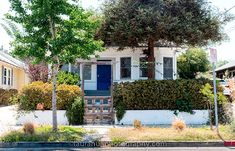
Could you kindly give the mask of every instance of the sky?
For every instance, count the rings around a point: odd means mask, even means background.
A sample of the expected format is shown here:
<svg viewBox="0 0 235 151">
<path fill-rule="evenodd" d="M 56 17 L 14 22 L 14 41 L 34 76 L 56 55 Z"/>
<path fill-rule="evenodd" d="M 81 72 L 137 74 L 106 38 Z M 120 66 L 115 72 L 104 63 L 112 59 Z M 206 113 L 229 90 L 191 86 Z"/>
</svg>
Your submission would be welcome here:
<svg viewBox="0 0 235 151">
<path fill-rule="evenodd" d="M 216 48 L 218 52 L 217 51 L 218 56 L 218 60 L 235 60 L 235 21 L 231 22 L 225 26 L 225 30 L 229 37 L 229 41 L 225 41 L 218 45 L 216 45 L 210 46 Z M 222 11 L 228 10 L 230 8 L 235 5 L 235 0 L 208 0 L 212 3 L 211 4 L 217 7 Z M 10 47 L 9 43 L 11 40 L 11 39 L 7 34 L 1 27 L 0 30 L 0 46 L 3 45 L 4 47 L 4 49 L 8 49 L 9 51 Z M 81 2 L 83 7 L 86 8 L 93 8 L 97 9 L 101 6 L 102 2 L 102 0 L 82 0 Z M 10 5 L 8 1 L 9 0 L 1 0 L 0 5 L 0 18 L 3 18 L 5 13 L 7 13 L 9 9 Z M 234 14 L 235 16 L 235 8 L 228 12 L 232 14 Z"/>
</svg>

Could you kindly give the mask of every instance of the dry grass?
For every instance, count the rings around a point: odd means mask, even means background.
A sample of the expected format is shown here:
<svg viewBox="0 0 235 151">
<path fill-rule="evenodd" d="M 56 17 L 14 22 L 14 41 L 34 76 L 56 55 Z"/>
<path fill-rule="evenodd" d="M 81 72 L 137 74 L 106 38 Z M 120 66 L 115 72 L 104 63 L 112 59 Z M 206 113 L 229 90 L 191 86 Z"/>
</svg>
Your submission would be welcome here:
<svg viewBox="0 0 235 151">
<path fill-rule="evenodd" d="M 112 141 L 118 141 L 166 141 L 207 141 L 220 140 L 215 131 L 211 131 L 209 127 L 193 128 L 186 128 L 182 131 L 175 130 L 174 128 L 151 128 L 143 127 L 142 129 L 138 130 L 139 129 L 127 128 L 114 128 L 110 130 L 109 135 Z M 235 137 L 229 130 L 229 127 L 225 126 L 221 126 L 221 135 L 226 139 L 230 140 Z"/>
<path fill-rule="evenodd" d="M 180 119 L 176 119 L 172 122 L 172 126 L 175 130 L 182 131 L 186 128 L 186 125 L 184 121 Z"/>
</svg>

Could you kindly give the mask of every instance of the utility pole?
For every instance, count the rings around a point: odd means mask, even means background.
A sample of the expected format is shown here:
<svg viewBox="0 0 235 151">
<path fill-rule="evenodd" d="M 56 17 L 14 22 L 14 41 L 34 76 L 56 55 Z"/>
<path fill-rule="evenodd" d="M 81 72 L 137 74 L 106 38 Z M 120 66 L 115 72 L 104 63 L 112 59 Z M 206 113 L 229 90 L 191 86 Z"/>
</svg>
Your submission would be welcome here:
<svg viewBox="0 0 235 151">
<path fill-rule="evenodd" d="M 211 61 L 213 65 L 213 82 L 214 98 L 214 102 L 215 118 L 215 126 L 218 133 L 218 110 L 217 101 L 217 97 L 216 82 L 216 73 L 215 73 L 217 58 L 217 50 L 212 48 L 210 48 L 210 55 Z"/>
</svg>

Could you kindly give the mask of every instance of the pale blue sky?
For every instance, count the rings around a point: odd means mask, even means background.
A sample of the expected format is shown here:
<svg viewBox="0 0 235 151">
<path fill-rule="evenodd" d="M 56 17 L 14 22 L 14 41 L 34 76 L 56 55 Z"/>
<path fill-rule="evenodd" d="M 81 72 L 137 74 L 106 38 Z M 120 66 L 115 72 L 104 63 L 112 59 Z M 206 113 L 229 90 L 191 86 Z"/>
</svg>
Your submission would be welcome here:
<svg viewBox="0 0 235 151">
<path fill-rule="evenodd" d="M 230 39 L 231 40 L 227 42 L 223 42 L 219 45 L 213 47 L 216 47 L 218 51 L 218 59 L 221 60 L 235 60 L 235 21 L 233 21 L 226 26 L 225 29 Z M 235 0 L 208 0 L 212 2 L 212 5 L 214 5 L 220 9 L 223 10 L 228 9 L 235 5 Z M 9 49 L 9 43 L 11 39 L 10 38 L 2 28 L 0 28 L 0 45 L 4 45 L 5 50 L 6 49 Z M 82 6 L 86 8 L 99 8 L 102 2 L 102 0 L 82 0 Z M 5 13 L 9 10 L 9 4 L 8 0 L 1 0 L 0 5 L 0 18 L 2 18 Z M 235 8 L 231 10 L 230 13 L 233 13 L 235 16 Z"/>
</svg>

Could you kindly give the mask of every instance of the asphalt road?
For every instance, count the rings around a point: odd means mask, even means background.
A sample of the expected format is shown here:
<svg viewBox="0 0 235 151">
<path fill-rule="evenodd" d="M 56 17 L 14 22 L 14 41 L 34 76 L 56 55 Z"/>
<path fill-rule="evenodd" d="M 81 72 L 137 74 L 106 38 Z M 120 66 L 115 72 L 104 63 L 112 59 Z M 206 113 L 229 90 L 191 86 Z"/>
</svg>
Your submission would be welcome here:
<svg viewBox="0 0 235 151">
<path fill-rule="evenodd" d="M 58 148 L 36 148 L 38 149 L 31 148 L 20 148 L 0 149 L 0 151 L 198 151 L 196 150 L 203 151 L 226 151 L 233 150 L 235 151 L 235 146 L 234 148 L 218 147 L 183 147 L 167 147 L 163 148 L 95 148 L 87 149 L 89 148 L 84 149 L 66 148 L 62 149 Z"/>
</svg>

